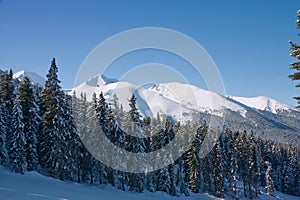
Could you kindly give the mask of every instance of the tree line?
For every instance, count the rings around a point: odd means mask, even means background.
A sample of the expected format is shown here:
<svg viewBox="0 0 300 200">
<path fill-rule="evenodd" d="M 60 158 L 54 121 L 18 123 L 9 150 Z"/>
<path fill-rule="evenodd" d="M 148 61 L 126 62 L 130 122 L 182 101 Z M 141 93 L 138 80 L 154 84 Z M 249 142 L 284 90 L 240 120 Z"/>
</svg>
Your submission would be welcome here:
<svg viewBox="0 0 300 200">
<path fill-rule="evenodd" d="M 0 71 L 0 164 L 17 173 L 23 173 L 27 171 L 37 171 L 42 174 L 62 180 L 94 184 L 109 184 L 119 189 L 140 192 L 147 190 L 151 192 L 162 191 L 174 196 L 187 195 L 191 193 L 207 192 L 218 197 L 230 196 L 237 199 L 241 194 L 250 199 L 257 197 L 260 193 L 259 187 L 264 187 L 269 195 L 275 195 L 275 189 L 285 193 L 300 196 L 300 169 L 299 147 L 292 144 L 284 144 L 260 138 L 250 130 L 240 132 L 228 129 L 218 130 L 208 126 L 206 122 L 192 122 L 180 123 L 159 114 L 154 118 L 140 116 L 136 104 L 136 99 L 134 95 L 129 101 L 130 110 L 125 111 L 119 103 L 117 96 L 110 100 L 106 100 L 102 92 L 98 97 L 95 93 L 90 103 L 85 94 L 69 96 L 63 92 L 57 75 L 58 69 L 54 58 L 47 75 L 47 79 L 44 87 L 33 85 L 26 76 L 21 82 L 12 78 L 12 71 Z M 182 137 L 195 136 L 189 138 L 191 144 L 187 151 L 178 159 L 164 168 L 150 172 L 140 173 L 132 173 L 119 171 L 105 165 L 93 157 L 82 142 L 93 143 L 95 138 L 90 138 L 91 135 L 97 135 L 100 129 L 104 132 L 105 136 L 117 147 L 133 153 L 148 153 L 162 148 L 174 139 L 175 135 Z M 213 135 L 221 130 L 220 137 L 208 155 L 202 158 L 198 155 L 202 147 L 204 138 Z M 151 137 L 141 138 L 126 134 L 128 132 L 138 132 L 136 131 L 147 132 Z M 105 155 L 109 149 L 102 149 L 100 145 L 98 151 Z"/>
</svg>

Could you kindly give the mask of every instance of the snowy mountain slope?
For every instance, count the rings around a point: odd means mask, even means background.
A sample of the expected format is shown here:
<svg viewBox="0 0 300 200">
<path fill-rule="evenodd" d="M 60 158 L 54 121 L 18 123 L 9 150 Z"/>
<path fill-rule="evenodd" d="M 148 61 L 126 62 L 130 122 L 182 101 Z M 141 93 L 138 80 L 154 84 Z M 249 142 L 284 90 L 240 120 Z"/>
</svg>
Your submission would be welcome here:
<svg viewBox="0 0 300 200">
<path fill-rule="evenodd" d="M 45 79 L 39 75 L 33 72 L 25 71 L 26 70 L 22 70 L 18 72 L 14 74 L 13 73 L 13 78 L 15 79 L 22 80 L 26 77 L 30 79 L 29 80 L 33 83 L 37 84 L 41 86 L 44 86 L 45 82 Z"/>
<path fill-rule="evenodd" d="M 152 87 L 150 91 L 154 91 L 172 100 L 181 104 L 190 109 L 196 110 L 202 112 L 208 112 L 215 115 L 220 116 L 220 112 L 222 112 L 222 109 L 226 108 L 233 111 L 238 112 L 241 116 L 245 117 L 247 110 L 242 106 L 233 102 L 229 101 L 224 97 L 220 95 L 210 91 L 204 90 L 192 85 L 176 83 L 167 83 L 165 84 L 159 84 Z"/>
<path fill-rule="evenodd" d="M 281 111 L 286 111 L 290 110 L 297 111 L 297 109 L 293 107 L 280 102 L 274 99 L 268 97 L 262 96 L 255 97 L 251 98 L 239 97 L 230 96 L 229 98 L 233 99 L 250 107 L 260 110 L 268 111 L 273 113 L 276 114 Z"/>
<path fill-rule="evenodd" d="M 266 97 L 245 98 L 239 97 L 225 97 L 210 91 L 204 90 L 192 85 L 177 83 L 169 83 L 157 84 L 150 88 L 139 87 L 133 84 L 126 82 L 118 82 L 107 78 L 101 75 L 98 75 L 89 80 L 72 89 L 68 94 L 73 94 L 74 90 L 78 98 L 82 92 L 87 94 L 87 99 L 90 101 L 94 92 L 98 95 L 103 92 L 109 103 L 113 106 L 113 96 L 116 95 L 120 104 L 122 104 L 125 110 L 129 110 L 129 106 L 128 101 L 134 92 L 137 99 L 137 106 L 142 116 L 154 116 L 158 113 L 169 116 L 176 120 L 182 121 L 191 120 L 203 120 L 210 121 L 212 115 L 218 118 L 220 122 L 225 119 L 224 126 L 232 129 L 241 131 L 246 130 L 252 130 L 257 134 L 265 138 L 284 142 L 295 141 L 300 141 L 300 112 L 292 107 L 270 98 Z"/>
<path fill-rule="evenodd" d="M 191 85 L 176 83 L 160 84 L 148 89 L 140 87 L 140 88 L 128 82 L 120 82 L 108 83 L 99 75 L 93 78 L 72 89 L 71 94 L 74 92 L 78 95 L 83 92 L 87 94 L 87 99 L 90 100 L 94 91 L 97 95 L 102 91 L 107 99 L 112 99 L 113 95 L 117 95 L 119 101 L 123 106 L 125 110 L 129 110 L 128 101 L 133 93 L 134 93 L 137 98 L 138 107 L 142 115 L 156 115 L 157 112 L 172 116 L 177 120 L 181 120 L 182 113 L 201 112 L 207 112 L 219 116 L 222 114 L 222 109 L 227 108 L 240 114 L 244 117 L 247 111 L 245 108 L 228 100 L 224 97 L 215 93 L 201 89 Z M 102 84 L 90 84 L 90 82 L 96 83 L 97 82 Z"/>
<path fill-rule="evenodd" d="M 72 89 L 71 93 L 75 91 L 77 95 L 83 92 L 87 94 L 88 101 L 91 100 L 92 95 L 94 92 L 98 95 L 102 91 L 108 100 L 112 99 L 114 94 L 118 96 L 120 104 L 127 110 L 129 109 L 128 104 L 129 99 L 133 93 L 137 96 L 138 106 L 142 115 L 148 115 L 155 114 L 158 112 L 172 116 L 176 116 L 175 119 L 180 119 L 173 111 L 179 111 L 185 113 L 189 113 L 194 111 L 199 112 L 204 112 L 219 116 L 222 116 L 223 109 L 225 108 L 239 114 L 246 119 L 246 113 L 253 109 L 264 110 L 271 112 L 275 114 L 279 111 L 288 110 L 296 111 L 296 109 L 273 99 L 265 97 L 246 98 L 238 97 L 233 97 L 227 98 L 213 92 L 202 89 L 192 85 L 177 83 L 171 83 L 157 84 L 150 88 L 139 88 L 139 87 L 127 82 L 119 82 L 109 79 L 102 75 L 98 75 Z"/>
<path fill-rule="evenodd" d="M 23 175 L 9 172 L 6 168 L 0 167 L 0 200 L 42 200 L 46 199 L 53 200 L 83 200 L 87 199 L 92 200 L 100 199 L 107 200 L 141 200 L 139 199 L 148 200 L 160 199 L 169 200 L 192 200 L 201 199 L 205 200 L 214 199 L 220 199 L 204 193 L 192 194 L 188 197 L 183 195 L 179 197 L 173 197 L 161 192 L 150 193 L 146 191 L 142 193 L 137 193 L 125 191 L 125 192 L 116 189 L 110 186 L 98 185 L 88 185 L 66 182 L 44 176 L 36 172 L 27 172 Z M 271 199 L 269 200 L 300 200 L 300 198 L 284 194 L 277 191 L 275 193 L 277 197 L 271 197 L 264 193 L 264 189 L 261 187 L 262 194 L 256 199 L 261 200 Z M 226 199 L 231 199 L 230 195 L 225 194 Z M 244 199 L 241 191 L 239 199 Z M 239 188 L 242 192 L 242 184 L 239 184 Z"/>
<path fill-rule="evenodd" d="M 68 94 L 73 94 L 74 90 L 77 96 L 82 93 L 86 93 L 88 101 L 91 101 L 93 93 L 97 93 L 97 97 L 102 91 L 107 100 L 112 104 L 114 94 L 118 97 L 119 104 L 121 104 L 125 110 L 129 110 L 129 106 L 128 101 L 133 93 L 136 96 L 137 100 L 137 106 L 142 116 L 155 116 L 157 112 L 162 113 L 166 113 L 176 119 L 180 119 L 182 109 L 180 104 L 172 101 L 158 94 L 148 90 L 144 88 L 139 88 L 131 83 L 125 82 L 117 82 L 108 84 L 106 83 L 99 86 L 101 87 L 89 84 L 90 80 L 85 82 L 74 88 Z M 102 77 L 98 76 L 97 82 L 103 82 Z M 93 80 L 95 82 L 97 81 Z"/>
</svg>

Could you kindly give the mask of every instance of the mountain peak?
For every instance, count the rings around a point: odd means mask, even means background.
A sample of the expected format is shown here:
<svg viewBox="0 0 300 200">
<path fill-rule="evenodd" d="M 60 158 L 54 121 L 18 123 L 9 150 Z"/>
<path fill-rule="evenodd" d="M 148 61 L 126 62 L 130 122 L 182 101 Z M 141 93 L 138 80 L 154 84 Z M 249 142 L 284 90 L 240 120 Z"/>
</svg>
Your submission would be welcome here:
<svg viewBox="0 0 300 200">
<path fill-rule="evenodd" d="M 118 80 L 114 79 L 108 78 L 104 75 L 102 74 L 98 74 L 96 75 L 92 78 L 87 81 L 86 82 L 87 85 L 95 87 L 99 87 L 112 83 L 118 82 Z"/>
<path fill-rule="evenodd" d="M 26 76 L 32 83 L 37 84 L 41 86 L 44 86 L 45 82 L 45 79 L 39 75 L 33 72 L 28 71 L 24 70 L 22 70 L 18 72 L 13 74 L 13 77 L 14 79 L 23 80 Z"/>
</svg>

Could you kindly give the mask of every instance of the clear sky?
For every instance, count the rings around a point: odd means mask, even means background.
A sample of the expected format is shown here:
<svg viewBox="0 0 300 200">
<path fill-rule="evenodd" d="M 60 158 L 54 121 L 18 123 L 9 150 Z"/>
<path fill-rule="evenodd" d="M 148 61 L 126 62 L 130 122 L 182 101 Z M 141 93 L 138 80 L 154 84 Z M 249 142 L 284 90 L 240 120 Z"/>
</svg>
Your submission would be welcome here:
<svg viewBox="0 0 300 200">
<path fill-rule="evenodd" d="M 298 31 L 295 24 L 297 12 L 300 7 L 299 1 L 291 0 L 208 0 L 183 1 L 169 0 L 109 0 L 105 1 L 63 0 L 35 0 L 0 0 L 0 63 L 1 69 L 11 68 L 16 72 L 23 69 L 35 72 L 44 76 L 47 72 L 52 58 L 56 57 L 59 70 L 59 76 L 65 89 L 72 87 L 77 72 L 81 64 L 90 51 L 101 42 L 111 36 L 125 30 L 142 27 L 162 27 L 172 29 L 183 33 L 193 38 L 205 48 L 217 65 L 222 75 L 227 95 L 251 97 L 261 95 L 268 96 L 292 105 L 296 103 L 291 97 L 300 94 L 300 89 L 294 88 L 295 83 L 286 77 L 293 72 L 289 69 L 289 64 L 294 60 L 289 55 L 289 40 L 299 42 Z M 123 64 L 121 58 L 118 62 L 126 70 L 137 65 L 150 62 L 161 62 L 171 65 L 175 62 L 171 56 L 162 57 L 156 52 L 149 52 L 148 56 L 143 53 L 144 57 L 138 53 L 130 58 L 130 54 Z M 112 71 L 108 70 L 107 75 L 118 79 L 123 70 Z"/>
</svg>

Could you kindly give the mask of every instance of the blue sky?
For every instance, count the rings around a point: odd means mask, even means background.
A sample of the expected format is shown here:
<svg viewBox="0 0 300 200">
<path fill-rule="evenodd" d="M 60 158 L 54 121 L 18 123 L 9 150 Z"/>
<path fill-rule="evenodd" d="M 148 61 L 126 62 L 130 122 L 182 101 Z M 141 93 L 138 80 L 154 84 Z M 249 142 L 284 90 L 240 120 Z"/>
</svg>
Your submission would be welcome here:
<svg viewBox="0 0 300 200">
<path fill-rule="evenodd" d="M 294 87 L 295 83 L 286 77 L 293 72 L 289 69 L 289 64 L 294 60 L 289 55 L 289 39 L 298 43 L 297 31 L 295 23 L 297 12 L 300 7 L 299 2 L 290 0 L 285 1 L 281 0 L 230 0 L 226 1 L 220 0 L 200 1 L 152 0 L 104 1 L 58 0 L 44 1 L 0 0 L 0 65 L 2 69 L 12 68 L 15 72 L 24 69 L 43 75 L 47 73 L 52 58 L 56 57 L 59 68 L 59 76 L 65 89 L 72 87 L 77 72 L 81 64 L 90 51 L 102 41 L 115 34 L 129 29 L 143 27 L 162 27 L 172 29 L 183 33 L 191 37 L 204 47 L 217 65 L 222 76 L 227 94 L 230 95 L 251 97 L 261 95 L 268 96 L 292 105 L 296 103 L 291 97 L 299 95 L 300 90 Z M 106 75 L 118 78 L 125 71 L 137 65 L 150 62 L 159 62 L 170 65 L 177 65 L 184 64 L 168 55 L 160 55 L 157 51 L 134 54 L 134 56 L 130 55 L 125 60 L 120 59 L 116 64 L 125 66 L 116 70 L 108 70 Z M 202 86 L 201 81 L 191 80 L 192 84 Z"/>
</svg>

